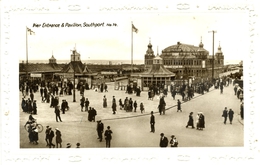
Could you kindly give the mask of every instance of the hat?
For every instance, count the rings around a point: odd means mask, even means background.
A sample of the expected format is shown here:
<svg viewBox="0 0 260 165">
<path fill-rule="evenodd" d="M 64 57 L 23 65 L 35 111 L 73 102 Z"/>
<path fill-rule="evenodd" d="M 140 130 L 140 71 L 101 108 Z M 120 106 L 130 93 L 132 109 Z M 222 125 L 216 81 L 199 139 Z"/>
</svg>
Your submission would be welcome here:
<svg viewBox="0 0 260 165">
<path fill-rule="evenodd" d="M 151 114 L 153 114 L 153 111 L 151 111 Z"/>
<path fill-rule="evenodd" d="M 97 122 L 101 122 L 101 120 L 97 120 Z"/>
<path fill-rule="evenodd" d="M 162 136 L 164 136 L 164 133 L 159 134 Z"/>
<path fill-rule="evenodd" d="M 78 146 L 80 146 L 80 143 L 75 144 Z"/>
<path fill-rule="evenodd" d="M 108 129 L 110 129 L 110 126 L 107 126 Z"/>
<path fill-rule="evenodd" d="M 55 128 L 55 130 L 60 130 L 57 128 Z"/>
<path fill-rule="evenodd" d="M 49 126 L 46 126 L 46 128 L 49 128 Z"/>
<path fill-rule="evenodd" d="M 71 147 L 71 144 L 69 143 L 67 143 L 67 147 Z"/>
<path fill-rule="evenodd" d="M 171 135 L 172 138 L 176 136 L 175 135 Z"/>
</svg>

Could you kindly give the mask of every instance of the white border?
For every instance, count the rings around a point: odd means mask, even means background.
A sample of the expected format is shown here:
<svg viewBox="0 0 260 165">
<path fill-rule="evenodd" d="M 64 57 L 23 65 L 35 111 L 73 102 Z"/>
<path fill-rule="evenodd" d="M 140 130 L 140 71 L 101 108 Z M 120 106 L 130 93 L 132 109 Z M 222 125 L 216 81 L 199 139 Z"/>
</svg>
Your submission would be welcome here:
<svg viewBox="0 0 260 165">
<path fill-rule="evenodd" d="M 223 163 L 227 161 L 231 163 L 249 162 L 255 164 L 259 158 L 259 135 L 258 131 L 259 125 L 259 106 L 257 96 L 259 91 L 257 84 L 259 81 L 258 65 L 256 60 L 259 44 L 259 35 L 257 29 L 259 25 L 259 18 L 257 14 L 257 2 L 244 0 L 236 1 L 216 1 L 212 2 L 204 1 L 195 2 L 191 1 L 181 1 L 177 2 L 163 1 L 155 2 L 153 1 L 133 3 L 136 1 L 123 2 L 119 1 L 96 1 L 92 3 L 88 1 L 63 0 L 51 0 L 47 1 L 39 0 L 28 0 L 24 1 L 4 0 L 1 5 L 1 18 L 2 22 L 1 29 L 1 103 L 2 138 L 2 149 L 1 156 L 2 164 L 12 164 L 16 163 L 23 164 L 28 164 L 41 162 L 44 163 L 90 162 L 97 163 L 136 163 L 151 163 L 157 164 L 166 161 L 184 163 L 208 162 L 212 164 L 217 163 Z M 151 12 L 201 12 L 205 11 L 220 12 L 247 12 L 250 21 L 244 23 L 249 25 L 250 48 L 247 60 L 244 61 L 244 72 L 246 104 L 245 113 L 248 118 L 245 121 L 245 146 L 237 148 L 181 148 L 177 151 L 173 151 L 168 149 L 162 152 L 161 149 L 111 149 L 108 151 L 104 149 L 81 149 L 80 151 L 72 149 L 70 153 L 45 150 L 21 150 L 18 145 L 13 147 L 12 135 L 12 124 L 16 124 L 11 115 L 14 112 L 12 98 L 17 96 L 17 90 L 12 86 L 16 86 L 18 79 L 13 79 L 12 73 L 18 73 L 18 66 L 13 66 L 12 55 L 8 53 L 15 47 L 9 44 L 9 39 L 11 31 L 9 31 L 10 21 L 13 12 L 30 13 L 60 13 L 64 12 L 68 13 L 103 12 L 130 12 L 138 11 Z"/>
</svg>

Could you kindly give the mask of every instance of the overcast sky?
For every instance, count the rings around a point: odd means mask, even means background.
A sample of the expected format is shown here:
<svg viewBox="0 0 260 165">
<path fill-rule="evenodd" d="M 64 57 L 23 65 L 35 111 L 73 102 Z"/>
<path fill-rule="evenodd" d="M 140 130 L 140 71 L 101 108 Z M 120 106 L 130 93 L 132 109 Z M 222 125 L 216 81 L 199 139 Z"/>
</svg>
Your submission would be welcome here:
<svg viewBox="0 0 260 165">
<path fill-rule="evenodd" d="M 214 52 L 216 52 L 220 41 L 220 44 L 226 60 L 243 60 L 248 54 L 249 50 L 248 46 L 249 42 L 248 37 L 248 16 L 245 14 L 231 12 L 233 13 L 187 13 L 183 14 L 177 13 L 157 13 L 149 14 L 145 13 L 131 14 L 124 13 L 120 14 L 95 14 L 37 14 L 31 15 L 21 14 L 16 16 L 17 20 L 12 20 L 11 33 L 13 49 L 13 53 L 18 56 L 19 60 L 26 60 L 26 32 L 26 26 L 34 31 L 36 35 L 28 35 L 28 54 L 29 60 L 48 60 L 51 56 L 53 51 L 54 57 L 58 60 L 70 60 L 70 51 L 76 46 L 77 51 L 80 52 L 82 60 L 94 60 L 98 59 L 107 60 L 131 60 L 131 21 L 133 21 L 134 26 L 138 29 L 138 33 L 133 33 L 133 56 L 135 60 L 143 60 L 150 37 L 153 49 L 157 54 L 157 45 L 160 55 L 162 50 L 169 46 L 174 45 L 178 42 L 198 46 L 202 37 L 203 46 L 212 55 L 212 33 L 208 32 L 214 30 L 218 32 L 215 35 L 215 47 Z M 116 23 L 117 26 L 107 27 L 71 27 L 69 28 L 65 27 L 53 28 L 33 27 L 33 23 L 41 24 L 46 23 L 54 24 L 71 23 L 83 24 L 84 22 L 89 23 Z"/>
</svg>

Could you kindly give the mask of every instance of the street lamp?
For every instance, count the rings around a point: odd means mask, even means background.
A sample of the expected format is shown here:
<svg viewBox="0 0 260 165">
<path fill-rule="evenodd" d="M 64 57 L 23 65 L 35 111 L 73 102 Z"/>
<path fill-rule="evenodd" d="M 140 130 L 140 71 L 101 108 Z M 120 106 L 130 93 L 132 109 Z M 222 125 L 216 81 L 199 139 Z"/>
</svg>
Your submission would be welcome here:
<svg viewBox="0 0 260 165">
<path fill-rule="evenodd" d="M 73 51 L 74 59 L 74 63 L 73 68 L 74 72 L 73 79 L 74 77 L 73 88 L 73 102 L 76 102 L 76 100 L 75 96 L 76 98 L 75 93 L 75 54 L 76 50 Z"/>
</svg>

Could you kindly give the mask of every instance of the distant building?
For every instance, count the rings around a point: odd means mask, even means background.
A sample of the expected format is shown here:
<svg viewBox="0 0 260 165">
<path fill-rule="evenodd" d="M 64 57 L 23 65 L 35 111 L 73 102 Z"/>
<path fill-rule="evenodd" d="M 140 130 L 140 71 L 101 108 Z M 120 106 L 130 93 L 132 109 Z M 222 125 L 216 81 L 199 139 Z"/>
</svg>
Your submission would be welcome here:
<svg viewBox="0 0 260 165">
<path fill-rule="evenodd" d="M 164 67 L 176 74 L 176 78 L 179 79 L 183 78 L 187 78 L 191 76 L 200 77 L 205 77 L 212 78 L 212 70 L 213 56 L 209 55 L 209 51 L 208 51 L 202 47 L 204 46 L 201 40 L 199 46 L 195 46 L 187 44 L 184 44 L 179 42 L 175 45 L 170 46 L 162 50 L 160 57 L 162 58 Z M 214 77 L 217 78 L 219 73 L 223 72 L 224 62 L 224 56 L 221 49 L 220 44 L 214 58 Z M 151 60 L 155 57 L 153 52 L 151 43 L 149 43 L 148 48 L 145 55 L 145 67 L 148 68 L 152 66 Z"/>
</svg>

